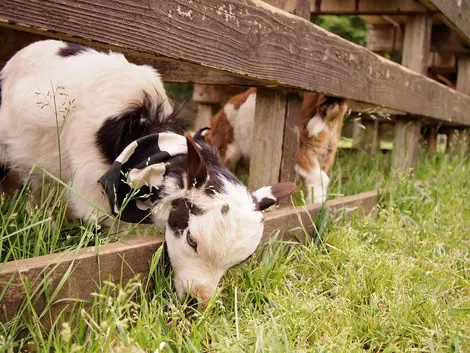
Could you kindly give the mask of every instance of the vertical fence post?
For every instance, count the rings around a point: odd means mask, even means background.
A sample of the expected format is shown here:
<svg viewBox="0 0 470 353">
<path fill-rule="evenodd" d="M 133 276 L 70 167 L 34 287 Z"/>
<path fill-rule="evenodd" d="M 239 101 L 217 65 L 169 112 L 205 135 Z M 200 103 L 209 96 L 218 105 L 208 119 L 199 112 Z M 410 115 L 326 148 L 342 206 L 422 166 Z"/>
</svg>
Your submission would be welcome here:
<svg viewBox="0 0 470 353">
<path fill-rule="evenodd" d="M 433 153 L 437 151 L 437 125 L 431 125 L 429 128 L 427 139 L 427 147 L 429 152 L 433 152 Z"/>
<path fill-rule="evenodd" d="M 252 190 L 262 186 L 280 181 L 295 181 L 295 168 L 299 145 L 299 130 L 302 100 L 301 95 L 297 92 L 286 93 L 280 90 L 261 88 L 257 89 L 255 116 L 249 179 L 248 184 Z M 295 15 L 310 20 L 310 0 L 296 0 Z M 283 199 L 280 204 L 290 204 L 290 199 Z"/>
<path fill-rule="evenodd" d="M 283 182 L 288 181 L 296 181 L 296 174 L 295 167 L 297 162 L 297 158 L 299 146 L 300 122 L 302 99 L 298 92 L 293 92 L 286 95 L 286 112 L 283 141 L 281 165 L 279 176 L 279 181 Z M 289 198 L 284 198 L 278 203 L 283 204 L 290 204 L 291 202 Z"/>
<path fill-rule="evenodd" d="M 256 102 L 253 137 L 249 180 L 248 184 L 250 189 L 254 190 L 262 186 L 278 182 L 280 173 L 284 138 L 284 131 L 287 107 L 286 101 L 287 97 L 284 92 L 276 89 L 258 88 L 256 96 Z"/>
<path fill-rule="evenodd" d="M 459 56 L 458 65 L 458 70 L 457 75 L 456 90 L 470 96 L 470 54 L 463 54 Z M 460 138 L 463 139 L 465 136 L 467 140 L 466 142 L 466 146 L 464 149 L 464 153 L 470 153 L 470 128 L 466 128 L 466 133 L 462 133 Z"/>
<path fill-rule="evenodd" d="M 193 101 L 197 103 L 197 114 L 194 127 L 195 131 L 199 130 L 201 128 L 206 127 L 210 127 L 212 116 L 214 112 L 213 109 L 214 104 L 218 103 L 220 98 L 214 86 L 208 85 L 199 84 L 195 84 L 193 90 Z"/>
<path fill-rule="evenodd" d="M 379 146 L 378 131 L 378 120 L 363 120 L 363 124 L 365 128 L 362 145 L 365 153 L 369 155 L 373 155 L 376 153 Z"/>
<path fill-rule="evenodd" d="M 402 64 L 410 69 L 423 74 L 427 73 L 427 66 L 430 49 L 432 20 L 431 16 L 424 14 L 409 16 L 405 31 Z M 415 116 L 410 116 L 406 117 L 399 117 L 396 122 L 392 165 L 394 169 L 401 170 L 415 167 L 417 163 L 419 148 L 421 129 L 421 121 Z"/>
</svg>

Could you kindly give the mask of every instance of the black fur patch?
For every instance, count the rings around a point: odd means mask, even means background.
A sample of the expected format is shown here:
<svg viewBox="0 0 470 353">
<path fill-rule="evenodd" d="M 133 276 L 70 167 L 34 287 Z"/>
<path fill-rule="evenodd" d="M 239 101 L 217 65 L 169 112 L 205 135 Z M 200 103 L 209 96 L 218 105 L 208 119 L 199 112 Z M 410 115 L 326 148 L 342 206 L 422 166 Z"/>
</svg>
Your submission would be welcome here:
<svg viewBox="0 0 470 353">
<path fill-rule="evenodd" d="M 220 163 L 220 159 L 219 154 L 216 148 L 209 144 L 201 141 L 196 141 L 203 159 L 206 164 L 209 175 L 209 180 L 205 186 L 205 193 L 209 196 L 213 196 L 217 193 L 223 193 L 223 180 L 226 180 L 235 184 L 242 185 L 242 182 L 235 177 L 227 168 L 223 167 Z"/>
<path fill-rule="evenodd" d="M 66 46 L 60 49 L 59 50 L 57 54 L 61 57 L 65 57 L 64 58 L 78 55 L 88 50 L 89 50 L 89 48 L 80 44 L 74 43 L 66 43 Z"/>
<path fill-rule="evenodd" d="M 175 232 L 176 236 L 180 237 L 185 229 L 188 228 L 190 215 L 198 216 L 204 214 L 204 210 L 200 208 L 186 199 L 180 198 L 182 199 L 177 199 L 172 202 L 172 209 L 170 212 L 168 220 L 168 226 Z"/>
<path fill-rule="evenodd" d="M 262 210 L 263 210 L 271 206 L 276 203 L 276 200 L 274 200 L 271 198 L 262 198 L 258 203 L 258 208 Z"/>
<path fill-rule="evenodd" d="M 127 111 L 118 116 L 108 118 L 98 131 L 96 137 L 96 143 L 107 162 L 111 164 L 130 143 L 140 138 L 154 133 L 169 132 L 173 132 L 181 135 L 186 131 L 189 126 L 189 119 L 178 116 L 179 111 L 175 109 L 169 116 L 164 117 L 163 112 L 163 104 L 159 104 L 153 111 L 150 101 L 150 97 L 146 97 L 141 105 Z"/>
<path fill-rule="evenodd" d="M 172 202 L 172 209 L 170 212 L 168 220 L 168 225 L 173 231 L 177 237 L 180 237 L 185 229 L 188 228 L 189 222 L 189 214 L 190 212 L 187 203 L 185 199 L 177 199 Z"/>
<path fill-rule="evenodd" d="M 204 210 L 197 206 L 195 204 L 188 201 L 187 202 L 189 209 L 189 211 L 192 215 L 199 216 L 204 214 Z"/>
<path fill-rule="evenodd" d="M 230 208 L 228 204 L 226 204 L 222 206 L 221 211 L 222 214 L 225 215 L 229 212 Z"/>
<path fill-rule="evenodd" d="M 10 170 L 9 166 L 4 164 L 0 164 L 0 183 L 4 180 L 5 180 L 7 176 L 10 171 Z"/>
</svg>

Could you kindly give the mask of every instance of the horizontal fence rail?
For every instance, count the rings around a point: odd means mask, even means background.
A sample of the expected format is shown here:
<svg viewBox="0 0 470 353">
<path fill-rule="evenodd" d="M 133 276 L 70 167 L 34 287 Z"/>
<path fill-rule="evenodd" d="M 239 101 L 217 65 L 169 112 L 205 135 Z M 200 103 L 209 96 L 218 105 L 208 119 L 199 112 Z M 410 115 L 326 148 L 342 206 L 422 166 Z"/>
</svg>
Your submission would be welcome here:
<svg viewBox="0 0 470 353">
<path fill-rule="evenodd" d="M 81 39 L 105 43 L 119 49 L 143 53 L 147 56 L 161 57 L 191 63 L 241 76 L 260 85 L 275 85 L 315 91 L 373 104 L 447 122 L 470 125 L 470 116 L 466 113 L 470 108 L 470 98 L 412 71 L 379 56 L 364 48 L 349 42 L 303 19 L 257 0 L 235 1 L 202 0 L 148 1 L 129 0 L 92 2 L 81 0 L 5 0 L 0 3 L 0 23 L 18 25 L 25 29 L 66 34 L 69 40 Z"/>
</svg>

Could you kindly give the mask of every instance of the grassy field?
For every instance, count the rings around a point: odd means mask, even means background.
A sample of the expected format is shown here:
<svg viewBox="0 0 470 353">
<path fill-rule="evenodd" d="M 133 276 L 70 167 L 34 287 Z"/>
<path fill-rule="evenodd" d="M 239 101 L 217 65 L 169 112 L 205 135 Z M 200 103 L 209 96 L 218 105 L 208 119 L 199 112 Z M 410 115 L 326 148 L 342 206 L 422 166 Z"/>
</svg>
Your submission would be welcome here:
<svg viewBox="0 0 470 353">
<path fill-rule="evenodd" d="M 41 326 L 37 317 L 48 313 L 36 313 L 23 318 L 15 317 L 8 323 L 0 325 L 0 352 L 11 352 L 28 347 L 39 352 L 362 352 L 470 352 L 470 177 L 470 163 L 462 158 L 451 159 L 443 154 L 421 155 L 419 166 L 412 175 L 397 175 L 390 171 L 390 154 L 382 154 L 369 158 L 347 150 L 341 150 L 332 177 L 331 194 L 336 195 L 350 194 L 378 187 L 382 192 L 376 217 L 344 219 L 324 213 L 319 217 L 317 231 L 310 242 L 302 245 L 273 240 L 264 246 L 250 262 L 232 269 L 225 277 L 216 296 L 207 308 L 191 308 L 177 301 L 171 287 L 171 280 L 158 265 L 162 252 L 156 253 L 152 266 L 155 283 L 136 280 L 124 287 L 109 283 L 96 294 L 90 312 L 81 311 L 78 302 L 72 315 L 60 318 L 50 330 Z M 1 205 L 1 229 L 2 260 L 38 255 L 68 248 L 104 242 L 102 231 L 94 225 L 69 225 L 52 217 L 64 210 L 61 203 L 54 208 L 29 210 L 24 196 L 11 199 L 3 199 Z"/>
</svg>

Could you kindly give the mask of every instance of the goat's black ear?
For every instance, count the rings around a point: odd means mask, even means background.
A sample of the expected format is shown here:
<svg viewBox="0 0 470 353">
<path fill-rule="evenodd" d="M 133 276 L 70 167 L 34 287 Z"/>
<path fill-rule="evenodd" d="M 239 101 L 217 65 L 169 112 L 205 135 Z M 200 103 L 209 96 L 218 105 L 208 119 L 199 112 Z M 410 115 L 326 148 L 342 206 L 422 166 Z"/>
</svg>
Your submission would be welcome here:
<svg viewBox="0 0 470 353">
<path fill-rule="evenodd" d="M 207 170 L 206 165 L 198 148 L 195 142 L 191 136 L 188 134 L 186 135 L 188 152 L 187 155 L 187 181 L 188 189 L 194 187 L 198 187 L 202 186 L 205 182 L 207 178 Z"/>
<path fill-rule="evenodd" d="M 256 210 L 260 211 L 264 210 L 273 205 L 278 201 L 283 198 L 292 194 L 296 192 L 296 184 L 292 182 L 285 182 L 263 187 L 252 193 L 254 199 L 256 204 Z"/>
</svg>

